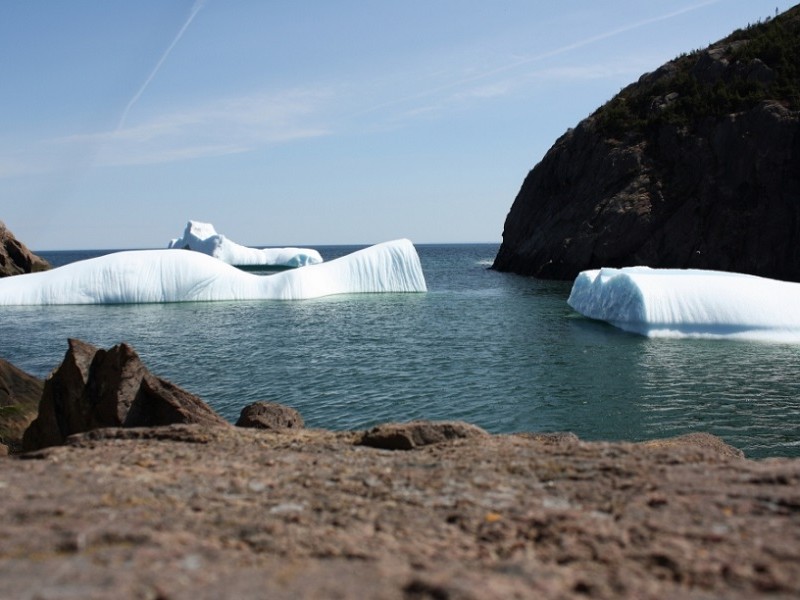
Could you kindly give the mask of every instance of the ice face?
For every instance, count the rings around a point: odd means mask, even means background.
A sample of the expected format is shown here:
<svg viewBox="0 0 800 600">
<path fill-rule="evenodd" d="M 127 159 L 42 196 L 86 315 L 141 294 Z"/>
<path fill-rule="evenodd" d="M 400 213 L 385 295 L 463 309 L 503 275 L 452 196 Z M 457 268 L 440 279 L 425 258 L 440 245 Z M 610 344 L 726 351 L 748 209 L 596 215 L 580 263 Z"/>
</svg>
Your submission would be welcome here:
<svg viewBox="0 0 800 600">
<path fill-rule="evenodd" d="M 48 271 L 0 279 L 0 305 L 93 304 L 275 299 L 298 300 L 336 294 L 390 292 L 426 292 L 426 285 L 417 252 L 409 240 L 398 240 L 376 245 L 328 262 L 266 276 L 247 273 L 203 253 L 169 249 L 119 252 L 93 259 L 73 263 Z"/>
<path fill-rule="evenodd" d="M 800 343 L 800 284 L 741 274 L 707 270 L 651 269 L 644 266 L 618 269 L 607 268 L 581 272 L 574 281 L 568 304 L 578 312 L 589 318 L 605 321 L 625 331 L 652 337 L 688 337 L 733 338 Z"/>
<path fill-rule="evenodd" d="M 281 248 L 257 249 L 238 244 L 217 233 L 212 224 L 195 221 L 189 221 L 182 237 L 170 241 L 168 245 L 169 249 L 189 249 L 209 255 L 232 265 L 243 266 L 254 266 L 258 265 L 271 266 L 297 267 L 324 262 L 319 252 L 313 249 L 287 247 Z"/>
</svg>

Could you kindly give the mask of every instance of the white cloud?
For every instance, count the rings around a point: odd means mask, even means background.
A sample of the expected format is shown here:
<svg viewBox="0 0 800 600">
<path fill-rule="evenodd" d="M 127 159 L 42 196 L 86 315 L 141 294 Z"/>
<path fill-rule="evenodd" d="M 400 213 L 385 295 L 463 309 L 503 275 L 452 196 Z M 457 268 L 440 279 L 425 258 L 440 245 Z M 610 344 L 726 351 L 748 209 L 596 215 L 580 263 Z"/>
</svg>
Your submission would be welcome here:
<svg viewBox="0 0 800 600">
<path fill-rule="evenodd" d="M 667 20 L 721 0 L 706 0 L 659 16 L 635 22 L 534 54 L 506 53 L 504 58 L 472 54 L 472 61 L 459 54 L 455 61 L 438 62 L 431 59 L 424 65 L 415 64 L 404 73 L 388 72 L 351 81 L 341 77 L 334 86 L 300 88 L 215 99 L 180 107 L 163 108 L 139 100 L 147 86 L 204 4 L 199 0 L 142 87 L 128 103 L 116 129 L 21 143 L 0 140 L 0 178 L 69 170 L 79 167 L 153 164 L 243 153 L 271 145 L 347 132 L 371 132 L 397 129 L 416 119 L 434 119 L 454 108 L 464 109 L 513 95 L 534 93 L 538 84 L 636 76 L 645 70 L 639 56 L 615 62 L 556 66 L 549 60 L 624 33 Z"/>
<path fill-rule="evenodd" d="M 331 94 L 325 91 L 294 90 L 275 94 L 259 94 L 236 98 L 227 98 L 192 108 L 164 114 L 118 130 L 89 136 L 75 136 L 60 141 L 64 143 L 78 142 L 87 137 L 99 145 L 97 164 L 103 166 L 114 166 L 157 163 L 247 152 L 269 144 L 289 142 L 295 140 L 330 135 L 330 127 L 324 124 L 326 110 Z"/>
<path fill-rule="evenodd" d="M 330 90 L 296 90 L 273 93 L 261 93 L 235 98 L 226 98 L 191 107 L 164 112 L 118 129 L 94 133 L 72 135 L 16 146 L 14 151 L 0 153 L 0 179 L 74 169 L 76 165 L 115 166 L 153 164 L 247 152 L 267 145 L 329 135 L 332 129 L 326 123 L 333 94 Z M 11 141 L 1 145 L 11 147 Z"/>
<path fill-rule="evenodd" d="M 441 113 L 455 105 L 467 102 L 494 99 L 517 93 L 532 81 L 579 81 L 632 75 L 638 77 L 647 67 L 642 55 L 625 57 L 624 64 L 620 61 L 584 66 L 549 67 L 534 69 L 534 65 L 542 63 L 604 41 L 645 27 L 654 25 L 718 3 L 723 0 L 703 0 L 697 3 L 659 15 L 634 22 L 534 54 L 512 54 L 492 65 L 456 65 L 449 69 L 438 68 L 441 75 L 428 77 L 427 81 L 436 81 L 435 85 L 418 88 L 405 95 L 396 94 L 358 111 L 357 116 L 384 111 L 390 107 L 394 107 L 394 116 L 410 119 Z"/>
</svg>

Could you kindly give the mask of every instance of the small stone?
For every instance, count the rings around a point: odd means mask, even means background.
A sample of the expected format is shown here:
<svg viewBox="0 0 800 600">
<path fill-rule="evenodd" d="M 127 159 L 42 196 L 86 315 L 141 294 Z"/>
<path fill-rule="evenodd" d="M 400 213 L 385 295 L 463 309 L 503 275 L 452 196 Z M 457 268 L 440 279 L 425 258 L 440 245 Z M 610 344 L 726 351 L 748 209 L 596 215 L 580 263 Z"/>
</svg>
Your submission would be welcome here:
<svg viewBox="0 0 800 600">
<path fill-rule="evenodd" d="M 449 422 L 413 421 L 406 423 L 391 423 L 378 426 L 364 433 L 357 443 L 361 445 L 390 450 L 407 450 L 455 439 L 483 437 L 489 435 L 486 431 L 474 425 L 457 421 Z"/>
<path fill-rule="evenodd" d="M 269 513 L 278 515 L 282 514 L 297 513 L 301 512 L 305 510 L 305 506 L 303 504 L 295 503 L 283 503 L 275 506 L 269 509 Z"/>
<path fill-rule="evenodd" d="M 276 403 L 260 401 L 247 406 L 242 410 L 236 426 L 241 427 L 271 430 L 294 429 L 300 429 L 304 427 L 304 420 L 298 411 L 290 407 Z"/>
<path fill-rule="evenodd" d="M 648 449 L 698 448 L 707 450 L 717 454 L 721 457 L 737 459 L 744 457 L 744 453 L 740 450 L 726 443 L 720 438 L 712 434 L 701 432 L 694 432 L 670 438 L 651 440 L 646 442 L 642 442 L 642 446 Z"/>
</svg>

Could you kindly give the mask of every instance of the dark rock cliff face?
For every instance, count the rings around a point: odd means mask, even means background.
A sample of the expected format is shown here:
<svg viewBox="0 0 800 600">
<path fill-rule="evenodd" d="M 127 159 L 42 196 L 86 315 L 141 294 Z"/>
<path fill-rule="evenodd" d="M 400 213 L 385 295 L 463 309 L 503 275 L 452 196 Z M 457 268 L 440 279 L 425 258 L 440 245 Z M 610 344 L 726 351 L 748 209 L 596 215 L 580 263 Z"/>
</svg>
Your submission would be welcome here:
<svg viewBox="0 0 800 600">
<path fill-rule="evenodd" d="M 7 229 L 4 223 L 0 220 L 0 277 L 8 276 L 46 270 L 51 266 L 43 259 L 34 254 Z"/>
<path fill-rule="evenodd" d="M 800 282 L 800 98 L 796 95 L 799 55 L 790 51 L 780 55 L 764 50 L 773 25 L 789 30 L 788 47 L 795 50 L 800 12 L 796 7 L 775 21 L 737 34 L 703 51 L 675 60 L 631 85 L 601 109 L 561 137 L 526 178 L 506 220 L 502 243 L 493 268 L 550 279 L 571 279 L 584 269 L 633 265 L 737 271 Z M 757 44 L 768 60 L 751 56 Z M 759 40 L 746 39 L 749 33 Z"/>
</svg>

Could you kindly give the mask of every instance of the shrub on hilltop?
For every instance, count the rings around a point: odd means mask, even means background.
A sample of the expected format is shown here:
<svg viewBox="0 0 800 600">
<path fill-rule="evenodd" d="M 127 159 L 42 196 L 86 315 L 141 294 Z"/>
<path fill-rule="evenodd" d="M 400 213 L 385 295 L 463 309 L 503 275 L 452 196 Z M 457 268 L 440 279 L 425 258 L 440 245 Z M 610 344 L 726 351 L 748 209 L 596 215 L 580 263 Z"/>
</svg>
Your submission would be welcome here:
<svg viewBox="0 0 800 600">
<path fill-rule="evenodd" d="M 644 75 L 639 81 L 628 86 L 593 114 L 593 121 L 598 130 L 610 138 L 623 139 L 656 131 L 664 124 L 671 124 L 695 130 L 703 120 L 748 110 L 765 100 L 779 100 L 786 108 L 800 110 L 800 5 L 778 16 L 736 31 L 726 38 L 708 48 L 680 56 L 655 72 Z"/>
</svg>

